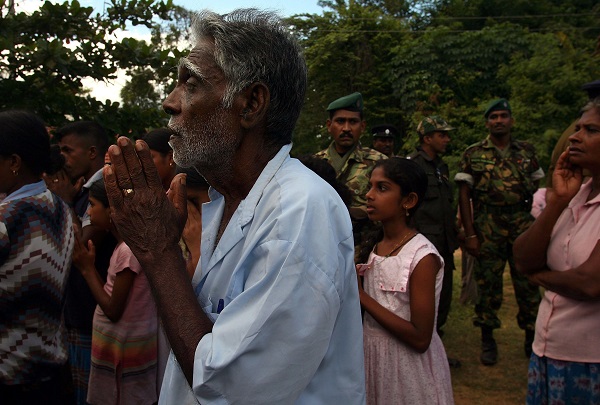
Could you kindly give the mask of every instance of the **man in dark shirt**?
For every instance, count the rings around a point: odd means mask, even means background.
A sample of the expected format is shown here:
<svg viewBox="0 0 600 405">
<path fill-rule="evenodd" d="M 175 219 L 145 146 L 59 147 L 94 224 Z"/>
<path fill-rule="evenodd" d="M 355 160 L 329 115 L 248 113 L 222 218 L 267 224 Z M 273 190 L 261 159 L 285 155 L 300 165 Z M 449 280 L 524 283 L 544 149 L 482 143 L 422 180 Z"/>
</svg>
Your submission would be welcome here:
<svg viewBox="0 0 600 405">
<path fill-rule="evenodd" d="M 436 328 L 439 335 L 443 336 L 443 327 L 447 320 L 452 298 L 452 288 L 454 264 L 453 254 L 458 246 L 456 220 L 456 210 L 453 199 L 453 191 L 449 176 L 449 170 L 447 165 L 440 156 L 445 153 L 450 140 L 449 131 L 455 129 L 449 125 L 440 116 L 430 116 L 421 121 L 417 129 L 420 144 L 409 157 L 423 168 L 428 178 L 428 185 L 425 199 L 415 214 L 414 222 L 419 232 L 428 238 L 435 246 L 444 260 L 444 272 L 443 283 L 439 302 Z M 455 359 L 449 359 L 450 365 L 456 367 L 461 364 Z"/>
</svg>

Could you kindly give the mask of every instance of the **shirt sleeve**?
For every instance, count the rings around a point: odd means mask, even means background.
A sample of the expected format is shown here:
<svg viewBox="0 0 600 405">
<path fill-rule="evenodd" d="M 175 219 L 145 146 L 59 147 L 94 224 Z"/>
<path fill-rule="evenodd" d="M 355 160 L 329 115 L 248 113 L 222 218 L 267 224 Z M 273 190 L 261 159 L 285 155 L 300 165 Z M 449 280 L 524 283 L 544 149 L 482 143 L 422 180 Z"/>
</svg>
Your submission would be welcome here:
<svg viewBox="0 0 600 405">
<path fill-rule="evenodd" d="M 543 178 L 544 178 L 545 174 L 542 168 L 538 168 L 535 172 L 532 173 L 531 177 L 533 181 L 537 181 Z"/>
<path fill-rule="evenodd" d="M 139 274 L 142 269 L 140 264 L 130 249 L 126 244 L 122 243 L 118 248 L 115 264 L 117 271 L 114 273 L 118 273 L 122 271 L 127 268 L 134 272 L 134 273 Z"/>
<path fill-rule="evenodd" d="M 81 226 L 82 228 L 86 226 L 92 225 L 91 224 L 91 218 L 88 212 L 90 205 L 88 204 L 85 212 L 81 218 L 80 216 Z"/>
<path fill-rule="evenodd" d="M 463 155 L 459 164 L 459 168 L 453 180 L 458 183 L 460 182 L 464 182 L 468 183 L 471 188 L 474 184 L 474 179 L 471 173 L 472 173 L 470 164 L 470 160 L 466 151 Z"/>
</svg>

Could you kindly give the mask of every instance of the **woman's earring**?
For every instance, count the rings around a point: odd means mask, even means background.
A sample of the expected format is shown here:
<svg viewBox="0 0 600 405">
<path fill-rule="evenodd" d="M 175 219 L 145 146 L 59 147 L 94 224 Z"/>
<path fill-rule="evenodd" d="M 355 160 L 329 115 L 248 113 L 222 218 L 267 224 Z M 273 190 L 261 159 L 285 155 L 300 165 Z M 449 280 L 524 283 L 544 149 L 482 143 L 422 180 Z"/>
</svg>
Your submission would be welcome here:
<svg viewBox="0 0 600 405">
<path fill-rule="evenodd" d="M 405 209 L 405 213 L 406 217 L 409 217 L 410 215 L 409 211 L 407 207 L 407 206 L 402 207 Z"/>
<path fill-rule="evenodd" d="M 12 172 L 14 176 L 18 176 L 18 171 L 14 170 Z"/>
</svg>

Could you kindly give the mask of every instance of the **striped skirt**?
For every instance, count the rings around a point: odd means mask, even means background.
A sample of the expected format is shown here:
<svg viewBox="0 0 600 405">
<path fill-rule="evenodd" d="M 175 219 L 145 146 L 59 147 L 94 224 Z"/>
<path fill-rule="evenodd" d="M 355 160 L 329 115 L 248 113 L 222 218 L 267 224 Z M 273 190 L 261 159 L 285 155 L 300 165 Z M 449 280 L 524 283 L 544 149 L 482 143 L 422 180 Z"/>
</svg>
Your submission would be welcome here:
<svg viewBox="0 0 600 405">
<path fill-rule="evenodd" d="M 156 325 L 149 330 L 147 322 L 134 324 L 121 322 L 114 323 L 96 311 L 94 318 L 94 325 L 92 339 L 92 364 L 89 383 L 87 401 L 91 404 L 154 404 L 157 400 L 157 358 L 158 354 Z"/>
</svg>

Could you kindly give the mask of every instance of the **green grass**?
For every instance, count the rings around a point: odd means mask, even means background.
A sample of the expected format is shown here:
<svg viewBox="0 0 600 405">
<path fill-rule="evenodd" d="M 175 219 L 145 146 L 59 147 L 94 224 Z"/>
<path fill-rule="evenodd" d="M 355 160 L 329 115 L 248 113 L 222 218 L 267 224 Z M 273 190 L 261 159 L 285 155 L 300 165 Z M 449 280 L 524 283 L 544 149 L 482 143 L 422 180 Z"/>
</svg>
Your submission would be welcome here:
<svg viewBox="0 0 600 405">
<path fill-rule="evenodd" d="M 443 340 L 448 356 L 459 359 L 463 365 L 459 368 L 451 370 L 455 401 L 456 405 L 485 404 L 524 404 L 526 399 L 528 361 L 524 353 L 524 331 L 518 328 L 516 318 L 517 306 L 508 269 L 504 272 L 504 297 L 499 316 L 502 322 L 502 328 L 496 330 L 494 335 L 498 345 L 499 355 L 498 363 L 493 366 L 483 366 L 479 361 L 481 345 L 480 330 L 472 325 L 472 318 L 474 314 L 473 305 L 463 305 L 459 303 L 461 280 L 460 251 L 455 256 L 456 268 L 454 275 L 453 303 L 447 322 L 444 328 L 445 334 Z"/>
</svg>

